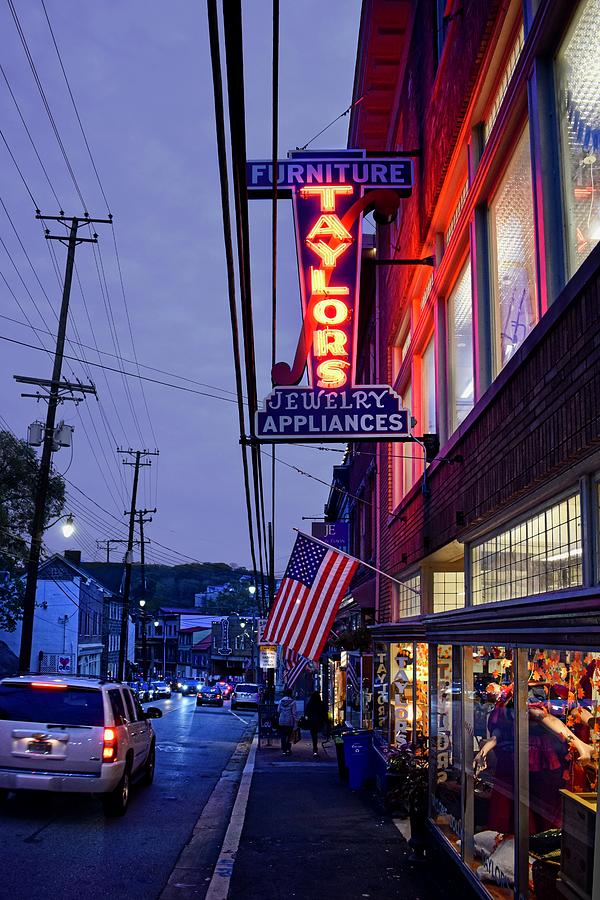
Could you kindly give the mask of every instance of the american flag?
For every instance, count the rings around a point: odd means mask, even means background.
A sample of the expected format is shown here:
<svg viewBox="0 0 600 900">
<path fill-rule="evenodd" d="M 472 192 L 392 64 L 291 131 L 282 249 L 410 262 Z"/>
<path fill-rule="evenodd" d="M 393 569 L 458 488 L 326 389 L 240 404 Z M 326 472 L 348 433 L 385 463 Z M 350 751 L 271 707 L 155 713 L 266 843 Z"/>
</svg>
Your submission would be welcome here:
<svg viewBox="0 0 600 900">
<path fill-rule="evenodd" d="M 284 666 L 284 681 L 287 687 L 292 688 L 299 677 L 306 668 L 311 665 L 310 661 L 289 648 L 284 648 L 283 652 Z"/>
<path fill-rule="evenodd" d="M 316 542 L 299 532 L 285 574 L 278 591 L 263 634 L 264 641 L 283 645 L 308 659 L 318 661 L 340 605 L 358 565 L 358 561 Z"/>
<path fill-rule="evenodd" d="M 346 673 L 347 673 L 347 681 L 357 695 L 360 691 L 360 676 L 355 667 L 358 663 L 360 666 L 359 660 L 349 655 Z"/>
</svg>

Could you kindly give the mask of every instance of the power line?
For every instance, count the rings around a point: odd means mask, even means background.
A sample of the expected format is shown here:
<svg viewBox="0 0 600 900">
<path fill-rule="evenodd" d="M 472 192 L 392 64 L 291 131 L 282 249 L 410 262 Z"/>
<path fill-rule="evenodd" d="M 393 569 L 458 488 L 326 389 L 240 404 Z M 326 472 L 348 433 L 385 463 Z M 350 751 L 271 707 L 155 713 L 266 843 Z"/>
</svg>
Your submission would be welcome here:
<svg viewBox="0 0 600 900">
<path fill-rule="evenodd" d="M 7 0 L 8 5 L 11 13 L 24 50 L 27 59 L 39 92 L 66 166 L 78 196 L 81 202 L 85 214 L 87 217 L 87 206 L 85 202 L 71 163 L 68 156 L 58 128 L 49 104 L 40 78 L 27 42 L 26 38 L 13 2 L 13 0 Z"/>
<path fill-rule="evenodd" d="M 346 109 L 341 113 L 309 140 L 306 144 L 301 147 L 296 147 L 296 150 L 301 151 L 305 151 L 309 146 L 313 142 L 324 133 L 338 121 L 350 113 L 353 108 L 363 101 L 368 91 L 366 91 L 362 96 L 355 101 Z"/>
</svg>

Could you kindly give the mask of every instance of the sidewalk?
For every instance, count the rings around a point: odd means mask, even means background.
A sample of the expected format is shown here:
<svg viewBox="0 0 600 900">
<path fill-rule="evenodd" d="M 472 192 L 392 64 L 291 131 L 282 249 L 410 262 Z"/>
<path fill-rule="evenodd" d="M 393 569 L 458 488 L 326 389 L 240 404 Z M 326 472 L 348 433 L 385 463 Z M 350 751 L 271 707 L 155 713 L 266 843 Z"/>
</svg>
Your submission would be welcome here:
<svg viewBox="0 0 600 900">
<path fill-rule="evenodd" d="M 353 792 L 339 782 L 334 743 L 319 749 L 319 759 L 313 760 L 311 741 L 304 739 L 294 746 L 291 757 L 283 757 L 277 743 L 258 751 L 240 844 L 236 856 L 230 885 L 229 900 L 276 900 L 293 897 L 303 900 L 329 900 L 334 896 L 343 896 L 349 900 L 380 897 L 428 900 L 442 896 L 468 899 L 475 896 L 450 861 L 439 850 L 428 856 L 426 863 L 413 864 L 408 861 L 410 850 L 393 821 L 379 813 L 369 792 Z"/>
</svg>

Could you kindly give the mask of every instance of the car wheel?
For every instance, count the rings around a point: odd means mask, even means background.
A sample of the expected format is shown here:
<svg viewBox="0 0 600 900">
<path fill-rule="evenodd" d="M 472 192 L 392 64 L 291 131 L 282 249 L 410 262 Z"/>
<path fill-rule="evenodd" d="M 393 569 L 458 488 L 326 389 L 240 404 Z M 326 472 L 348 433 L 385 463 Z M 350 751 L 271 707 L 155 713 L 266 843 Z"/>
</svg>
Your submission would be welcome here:
<svg viewBox="0 0 600 900">
<path fill-rule="evenodd" d="M 231 710 L 233 710 L 237 708 L 235 703 L 236 702 L 232 701 L 230 706 Z"/>
<path fill-rule="evenodd" d="M 224 703 L 223 705 L 223 700 L 221 700 L 218 705 L 219 707 L 223 707 Z"/>
<path fill-rule="evenodd" d="M 120 781 L 114 790 L 103 797 L 103 803 L 105 815 L 112 817 L 123 816 L 126 812 L 129 801 L 131 781 L 130 776 L 129 766 L 127 766 Z"/>
<path fill-rule="evenodd" d="M 153 783 L 155 771 L 155 743 L 152 742 L 147 759 L 144 765 L 143 775 L 141 781 L 142 785 L 149 786 Z"/>
</svg>

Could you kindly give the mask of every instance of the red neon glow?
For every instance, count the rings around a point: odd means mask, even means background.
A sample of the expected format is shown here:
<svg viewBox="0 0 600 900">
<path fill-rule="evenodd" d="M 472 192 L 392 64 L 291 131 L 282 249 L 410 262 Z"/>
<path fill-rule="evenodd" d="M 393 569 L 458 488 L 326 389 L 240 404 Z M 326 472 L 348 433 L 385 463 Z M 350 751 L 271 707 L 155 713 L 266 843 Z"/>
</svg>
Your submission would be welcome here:
<svg viewBox="0 0 600 900">
<path fill-rule="evenodd" d="M 310 266 L 311 289 L 312 295 L 323 296 L 330 296 L 332 295 L 341 296 L 349 294 L 349 288 L 345 286 L 331 286 L 327 284 L 326 274 L 323 269 L 316 269 Z"/>
<path fill-rule="evenodd" d="M 327 329 L 315 331 L 313 345 L 313 353 L 319 358 L 329 355 L 336 356 L 348 356 L 346 345 L 348 341 L 348 335 L 340 329 Z"/>
<path fill-rule="evenodd" d="M 340 241 L 352 242 L 352 236 L 345 227 L 337 215 L 333 214 L 322 214 L 308 234 L 307 237 L 307 242 L 312 241 L 317 237 L 321 238 L 326 237 L 332 237 L 336 238 Z"/>
<path fill-rule="evenodd" d="M 67 688 L 67 685 L 63 683 L 56 683 L 36 682 L 32 682 L 31 686 L 35 688 L 47 689 L 56 690 L 63 690 Z"/>
<path fill-rule="evenodd" d="M 329 389 L 338 389 L 344 386 L 348 380 L 345 370 L 350 368 L 350 363 L 340 359 L 332 359 L 321 362 L 317 368 L 317 373 L 318 379 L 317 383 L 318 387 Z"/>
<path fill-rule="evenodd" d="M 338 258 L 347 250 L 350 245 L 349 243 L 340 243 L 335 249 L 331 247 L 322 240 L 316 243 L 307 239 L 306 244 L 320 257 L 324 269 L 330 269 L 335 267 Z"/>
<path fill-rule="evenodd" d="M 313 311 L 313 316 L 318 324 L 328 326 L 341 324 L 347 321 L 349 317 L 349 312 L 348 307 L 343 300 L 332 297 L 318 301 L 315 305 Z"/>
<path fill-rule="evenodd" d="M 321 212 L 334 212 L 336 207 L 336 196 L 351 195 L 354 189 L 352 185 L 340 185 L 338 186 L 311 186 L 305 187 L 300 190 L 300 196 L 304 199 L 316 196 L 320 198 L 320 206 Z"/>
</svg>

